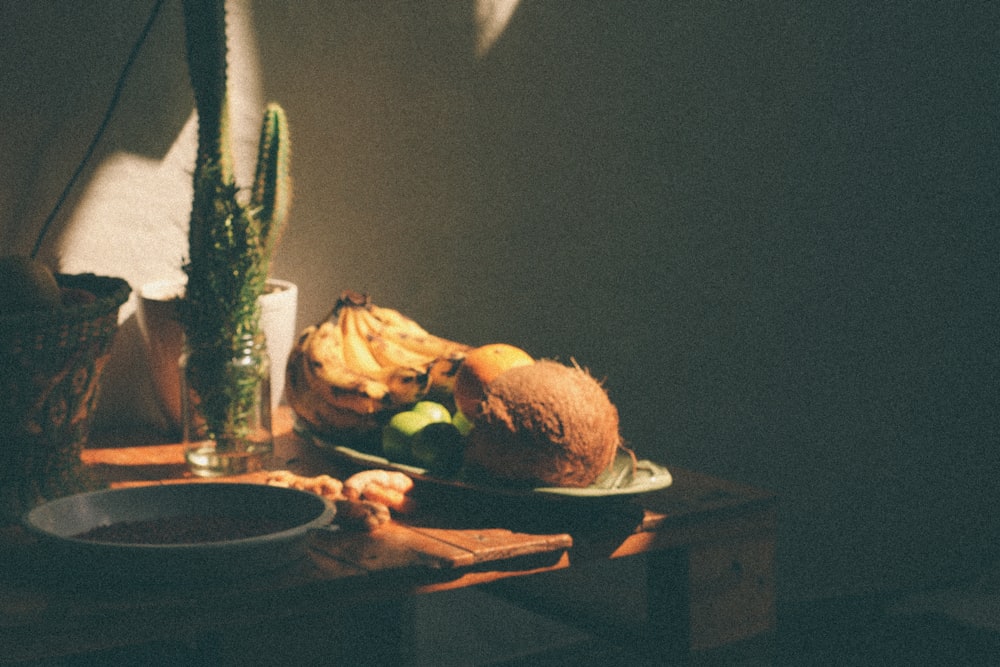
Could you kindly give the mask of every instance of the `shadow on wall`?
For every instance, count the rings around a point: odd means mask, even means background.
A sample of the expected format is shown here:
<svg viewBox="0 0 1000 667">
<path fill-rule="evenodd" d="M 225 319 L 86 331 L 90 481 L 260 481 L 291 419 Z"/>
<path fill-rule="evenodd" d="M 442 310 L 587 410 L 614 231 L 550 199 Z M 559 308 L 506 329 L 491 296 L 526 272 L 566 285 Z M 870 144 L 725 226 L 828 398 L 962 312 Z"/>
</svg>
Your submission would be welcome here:
<svg viewBox="0 0 1000 667">
<path fill-rule="evenodd" d="M 148 282 L 164 279 L 183 280 L 181 265 L 186 255 L 187 221 L 191 195 L 190 176 L 194 158 L 196 124 L 183 56 L 183 28 L 178 3 L 166 4 L 129 79 L 110 128 L 65 216 L 49 236 L 46 253 L 57 258 L 60 270 L 70 273 L 88 271 L 125 277 L 135 289 Z M 256 35 L 252 26 L 252 4 L 244 0 L 229 0 L 230 75 L 238 183 L 249 183 L 263 97 Z M 161 424 L 150 388 L 133 318 L 135 294 L 122 310 L 123 327 L 103 385 L 103 398 L 96 425 L 112 423 L 120 427 L 126 422 Z M 455 31 L 462 30 L 475 54 L 486 54 L 503 30 L 517 4 L 516 0 L 481 0 L 476 3 L 450 3 L 445 12 Z M 96 37 L 80 61 L 95 60 L 109 70 L 119 71 L 128 48 L 115 48 Z M 102 25 L 121 18 L 137 35 L 144 16 L 134 11 L 123 17 L 102 16 Z M 42 9 L 23 13 L 22 22 L 45 25 L 57 18 Z M 68 134 L 68 119 L 51 112 L 52 124 Z M 79 124 L 72 128 L 80 134 L 69 144 L 84 147 L 88 140 Z M 99 119 L 98 105 L 108 103 L 101 95 L 87 97 Z M 171 138 L 166 137 L 184 115 L 183 129 Z M 123 59 L 112 68 L 106 63 L 119 51 Z M 124 32 L 115 39 L 115 44 L 135 35 Z M 21 184 L 24 193 L 38 189 L 34 184 Z M 152 123 L 141 122 L 152 108 L 158 112 L 149 116 Z M 11 209 L 25 209 L 23 199 Z"/>
<path fill-rule="evenodd" d="M 944 576 L 967 573 L 988 556 L 1000 527 L 989 508 L 999 491 L 990 462 L 1000 429 L 989 397 L 996 395 L 997 251 L 995 164 L 996 95 L 991 73 L 998 63 L 986 30 L 997 18 L 991 5 L 863 7 L 850 3 L 761 4 L 734 9 L 730 3 L 571 3 L 524 0 L 490 53 L 478 62 L 434 14 L 403 5 L 339 5 L 317 16 L 303 7 L 259 8 L 266 90 L 284 101 L 309 143 L 296 150 L 298 189 L 295 217 L 276 266 L 304 288 L 299 308 L 306 322 L 321 318 L 341 288 L 369 291 L 377 302 L 402 309 L 437 333 L 473 343 L 512 341 L 540 356 L 573 357 L 600 377 L 621 409 L 623 434 L 641 455 L 769 487 L 783 496 L 781 582 L 785 596 L 818 597 L 874 588 L 930 585 Z"/>
<path fill-rule="evenodd" d="M 990 29 L 1000 21 L 997 3 L 872 5 L 844 2 L 733 4 L 522 0 L 492 48 L 477 60 L 473 4 L 384 1 L 360 3 L 252 3 L 264 93 L 287 108 L 293 135 L 296 200 L 275 273 L 300 285 L 300 324 L 319 320 L 342 289 L 369 291 L 376 302 L 402 310 L 438 334 L 473 343 L 511 341 L 542 357 L 574 358 L 600 376 L 622 412 L 622 432 L 641 456 L 769 487 L 782 496 L 780 583 L 785 597 L 820 597 L 876 589 L 931 585 L 945 576 L 967 574 L 992 553 L 1000 527 L 995 511 L 998 377 L 998 197 L 993 176 L 1000 157 L 995 73 L 1000 65 Z M 45 107 L 24 121 L 27 150 L 7 134 L 0 145 L 19 167 L 2 176 L 2 211 L 29 217 L 63 179 L 64 147 L 83 144 L 84 116 L 99 117 L 98 72 L 111 84 L 105 42 L 59 49 L 42 40 L 16 82 L 27 98 L 6 97 L 0 119 L 16 121 L 14 102 Z M 104 156 L 132 148 L 128 137 L 180 132 L 190 110 L 176 6 L 151 41 L 146 73 L 132 82 Z M 95 23 L 94 37 L 125 46 L 139 26 L 121 1 L 121 20 Z M 19 8 L 38 35 L 56 34 L 61 13 Z M 142 112 L 161 97 L 174 102 L 168 118 Z M 163 78 L 167 87 L 148 100 L 143 82 Z M 160 214 L 183 225 L 187 209 Z M 3 49 L 32 45 L 14 37 Z"/>
</svg>

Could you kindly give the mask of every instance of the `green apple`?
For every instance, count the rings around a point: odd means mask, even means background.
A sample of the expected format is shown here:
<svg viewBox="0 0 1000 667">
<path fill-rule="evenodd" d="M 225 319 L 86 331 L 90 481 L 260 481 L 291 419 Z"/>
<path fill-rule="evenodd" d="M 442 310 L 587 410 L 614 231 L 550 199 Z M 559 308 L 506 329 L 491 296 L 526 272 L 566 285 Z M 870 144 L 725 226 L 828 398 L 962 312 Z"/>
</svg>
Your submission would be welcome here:
<svg viewBox="0 0 1000 667">
<path fill-rule="evenodd" d="M 459 410 L 456 411 L 451 420 L 453 425 L 455 425 L 459 432 L 463 437 L 468 435 L 474 429 L 474 423 Z"/>
<path fill-rule="evenodd" d="M 44 264 L 27 256 L 11 255 L 0 257 L 0 313 L 12 313 L 57 308 L 61 306 L 61 291 L 51 270 Z"/>
<path fill-rule="evenodd" d="M 430 418 L 432 422 L 441 422 L 448 423 L 452 421 L 450 413 L 447 407 L 434 401 L 425 400 L 416 403 L 411 409 L 412 411 L 426 415 Z"/>
<path fill-rule="evenodd" d="M 445 422 L 432 422 L 417 432 L 412 439 L 411 452 L 413 459 L 419 464 L 436 474 L 447 475 L 455 474 L 462 462 L 464 445 L 464 439 L 457 429 L 453 424 Z"/>
<path fill-rule="evenodd" d="M 404 462 L 412 460 L 412 445 L 415 435 L 428 425 L 432 423 L 430 418 L 424 414 L 412 411 L 403 411 L 392 416 L 389 421 L 382 429 L 382 447 L 383 455 L 391 461 Z"/>
</svg>

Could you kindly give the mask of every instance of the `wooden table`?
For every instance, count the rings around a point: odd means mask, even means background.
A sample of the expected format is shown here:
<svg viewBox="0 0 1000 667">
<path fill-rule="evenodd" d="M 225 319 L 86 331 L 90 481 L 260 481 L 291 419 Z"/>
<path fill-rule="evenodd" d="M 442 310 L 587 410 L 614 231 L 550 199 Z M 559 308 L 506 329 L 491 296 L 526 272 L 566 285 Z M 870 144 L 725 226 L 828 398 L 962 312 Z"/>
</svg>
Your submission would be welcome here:
<svg viewBox="0 0 1000 667">
<path fill-rule="evenodd" d="M 484 498 L 469 492 L 418 484 L 419 511 L 395 520 L 376 532 L 317 532 L 310 540 L 309 558 L 274 572 L 247 578 L 238 585 L 140 586 L 112 582 L 53 585 L 32 555 L 30 540 L 11 534 L 0 546 L 0 632 L 0 660 L 19 661 L 159 642 L 182 641 L 194 646 L 200 636 L 222 645 L 230 634 L 254 656 L 253 637 L 274 647 L 292 631 L 309 631 L 344 649 L 345 637 L 357 640 L 354 649 L 406 658 L 405 601 L 412 596 L 475 585 L 620 641 L 658 654 L 681 655 L 768 635 L 775 622 L 773 558 L 775 545 L 776 501 L 771 493 L 672 467 L 674 482 L 669 488 L 628 501 L 590 503 Z M 83 454 L 86 465 L 113 486 L 191 482 L 184 467 L 181 446 L 127 435 L 105 435 Z M 586 589 L 586 582 L 562 583 L 558 576 L 570 577 L 591 563 L 636 556 L 645 560 L 645 576 L 635 584 L 643 609 L 639 617 L 608 619 L 598 602 L 545 592 L 562 586 Z M 278 417 L 274 466 L 305 474 L 327 473 L 342 477 L 352 472 L 293 432 L 290 412 L 283 410 Z M 221 481 L 262 481 L 261 473 Z M 349 621 L 350 629 L 339 634 L 332 629 Z M 317 640 L 311 636 L 294 640 L 299 644 Z"/>
</svg>

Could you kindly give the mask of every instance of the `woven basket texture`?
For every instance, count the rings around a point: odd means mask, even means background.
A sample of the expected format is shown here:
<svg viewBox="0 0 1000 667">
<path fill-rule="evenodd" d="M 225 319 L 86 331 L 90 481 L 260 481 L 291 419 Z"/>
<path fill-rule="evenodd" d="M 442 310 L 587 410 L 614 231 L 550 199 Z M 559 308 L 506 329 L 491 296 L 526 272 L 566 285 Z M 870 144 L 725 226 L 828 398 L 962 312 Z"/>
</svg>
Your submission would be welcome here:
<svg viewBox="0 0 1000 667">
<path fill-rule="evenodd" d="M 56 276 L 64 295 L 64 306 L 59 309 L 0 315 L 0 516 L 6 520 L 15 519 L 39 501 L 95 488 L 83 471 L 80 454 L 87 441 L 92 416 L 97 403 L 101 373 L 110 355 L 110 349 L 118 327 L 118 310 L 131 293 L 128 283 L 122 279 L 88 274 Z"/>
</svg>

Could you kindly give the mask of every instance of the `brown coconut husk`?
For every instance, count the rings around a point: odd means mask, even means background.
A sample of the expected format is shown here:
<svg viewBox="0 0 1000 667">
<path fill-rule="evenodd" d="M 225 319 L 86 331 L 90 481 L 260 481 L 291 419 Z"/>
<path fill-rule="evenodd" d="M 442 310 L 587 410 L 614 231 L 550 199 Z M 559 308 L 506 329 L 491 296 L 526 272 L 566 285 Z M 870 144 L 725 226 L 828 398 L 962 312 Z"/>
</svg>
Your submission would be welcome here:
<svg viewBox="0 0 1000 667">
<path fill-rule="evenodd" d="M 502 373 L 488 385 L 481 413 L 476 419 L 465 454 L 466 463 L 512 483 L 545 486 L 588 487 L 612 462 L 622 441 L 619 432 L 619 414 L 599 382 L 583 369 L 548 360 L 541 360 L 534 364 L 513 368 Z"/>
</svg>

